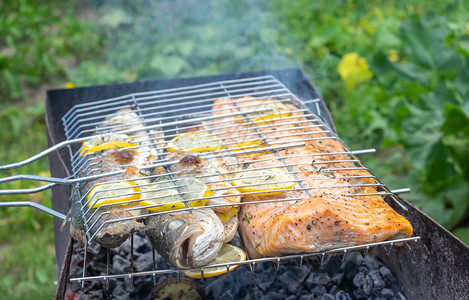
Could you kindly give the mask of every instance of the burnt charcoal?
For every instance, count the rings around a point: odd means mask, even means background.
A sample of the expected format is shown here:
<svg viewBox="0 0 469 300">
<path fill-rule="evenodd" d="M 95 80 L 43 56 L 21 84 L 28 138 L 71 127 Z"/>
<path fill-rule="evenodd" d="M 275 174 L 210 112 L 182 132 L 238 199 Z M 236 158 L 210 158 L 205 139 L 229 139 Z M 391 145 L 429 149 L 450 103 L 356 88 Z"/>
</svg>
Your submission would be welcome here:
<svg viewBox="0 0 469 300">
<path fill-rule="evenodd" d="M 102 288 L 103 286 L 103 291 L 107 294 L 111 293 L 111 292 L 118 284 L 118 280 L 108 280 L 106 285 L 106 282 L 103 282 Z"/>
<path fill-rule="evenodd" d="M 320 271 L 327 272 L 329 276 L 331 276 L 337 272 L 338 269 L 340 271 L 342 262 L 339 256 L 333 256 L 335 257 L 331 257 L 321 266 Z"/>
<path fill-rule="evenodd" d="M 199 282 L 205 289 L 206 299 L 282 299 L 315 300 L 319 299 L 332 300 L 371 299 L 375 300 L 388 299 L 401 300 L 405 298 L 400 291 L 399 285 L 390 270 L 375 258 L 371 256 L 364 257 L 358 252 L 345 253 L 343 261 L 339 256 L 330 257 L 321 266 L 317 258 L 313 260 L 305 259 L 301 268 L 295 261 L 280 264 L 280 269 L 276 270 L 273 264 L 265 263 L 254 265 L 253 273 L 247 265 L 240 266 L 235 270 L 225 275 L 207 278 L 203 282 Z M 148 276 L 110 280 L 107 287 L 102 281 L 86 282 L 85 289 L 81 289 L 81 285 L 76 282 L 69 283 L 69 289 L 80 295 L 81 299 L 148 299 L 154 286 L 154 277 L 157 284 L 177 275 L 176 274 L 162 275 Z M 146 237 L 137 232 L 134 236 L 134 253 L 133 272 L 139 272 L 153 270 L 153 251 Z M 111 256 L 110 274 L 124 274 L 130 272 L 130 238 L 121 247 L 110 250 Z M 107 250 L 103 247 L 90 248 L 87 258 L 88 265 L 86 276 L 104 275 L 106 271 L 106 258 Z M 70 274 L 71 278 L 83 276 L 83 248 L 77 248 L 77 254 L 72 256 L 72 262 L 70 266 Z M 155 254 L 156 269 L 167 269 L 172 268 L 161 257 L 158 253 Z"/>
<path fill-rule="evenodd" d="M 335 296 L 331 294 L 327 293 L 325 294 L 323 294 L 320 299 L 321 300 L 335 300 Z"/>
<path fill-rule="evenodd" d="M 353 284 L 361 291 L 366 295 L 370 295 L 372 291 L 373 287 L 373 281 L 372 277 L 368 274 L 364 274 L 363 272 L 359 272 L 354 278 L 353 280 Z"/>
<path fill-rule="evenodd" d="M 90 291 L 86 291 L 86 295 L 81 296 L 80 299 L 103 299 L 104 297 L 103 292 L 100 290 L 88 290 Z"/>
<path fill-rule="evenodd" d="M 352 252 L 346 254 L 346 258 L 343 263 L 342 262 L 341 268 L 345 274 L 345 276 L 348 280 L 352 280 L 358 272 L 357 267 L 358 266 L 360 266 L 363 259 L 363 256 L 358 252 Z"/>
<path fill-rule="evenodd" d="M 90 243 L 87 248 L 87 255 L 97 256 L 100 253 L 101 249 L 101 245 L 97 243 Z"/>
<path fill-rule="evenodd" d="M 361 264 L 361 265 L 366 267 L 369 271 L 378 270 L 379 266 L 378 267 L 378 262 L 374 257 L 370 256 L 366 256 L 363 260 Z"/>
<path fill-rule="evenodd" d="M 360 273 L 367 274 L 369 273 L 369 269 L 365 266 L 361 265 L 363 266 L 359 266 L 358 268 L 358 272 Z"/>
<path fill-rule="evenodd" d="M 334 285 L 330 288 L 329 293 L 335 295 L 340 289 L 337 285 Z"/>
<path fill-rule="evenodd" d="M 371 295 L 371 293 L 373 289 L 373 281 L 372 277 L 369 274 L 365 276 L 365 278 L 364 283 L 362 287 L 363 290 L 366 295 Z"/>
<path fill-rule="evenodd" d="M 119 255 L 114 255 L 113 259 L 112 260 L 112 267 L 115 274 L 124 274 L 130 272 L 130 264 L 131 266 L 130 260 L 127 259 Z"/>
<path fill-rule="evenodd" d="M 125 288 L 121 285 L 118 285 L 113 289 L 112 294 L 112 299 L 120 300 L 120 299 L 124 300 L 125 299 L 129 299 L 130 297 L 130 293 L 124 289 Z"/>
<path fill-rule="evenodd" d="M 278 277 L 279 281 L 281 282 L 283 286 L 285 286 L 290 293 L 294 293 L 299 289 L 301 285 L 300 286 L 301 283 L 294 278 L 292 278 L 291 274 L 287 272 L 285 272 Z"/>
<path fill-rule="evenodd" d="M 374 270 L 369 273 L 373 281 L 373 291 L 376 291 L 381 289 L 385 287 L 386 285 L 386 284 L 382 278 L 379 271 L 378 270 Z"/>
<path fill-rule="evenodd" d="M 77 277 L 81 277 L 83 271 L 82 267 L 77 266 L 73 268 L 70 272 L 70 277 L 74 278 Z"/>
<path fill-rule="evenodd" d="M 251 286 L 246 289 L 246 294 L 244 298 L 243 299 L 249 300 L 260 299 L 262 296 L 262 292 L 255 286 Z"/>
<path fill-rule="evenodd" d="M 385 282 L 389 282 L 393 280 L 394 278 L 393 274 L 392 273 L 389 268 L 385 267 L 387 266 L 383 266 L 379 268 L 379 271 L 382 277 L 385 281 Z"/>
<path fill-rule="evenodd" d="M 282 293 L 281 291 L 272 291 L 267 293 L 260 299 L 263 300 L 271 300 L 269 299 L 278 300 L 282 300 L 286 298 L 287 296 L 285 292 Z"/>
<path fill-rule="evenodd" d="M 316 297 L 312 294 L 308 294 L 310 295 L 303 295 L 299 297 L 299 300 L 314 300 L 315 298 Z"/>
<path fill-rule="evenodd" d="M 338 285 L 341 283 L 344 277 L 344 273 L 337 273 L 333 275 L 332 276 L 332 282 Z"/>
<path fill-rule="evenodd" d="M 225 292 L 227 288 L 230 284 L 230 280 L 229 280 L 228 276 L 217 276 L 214 280 L 205 287 L 205 293 L 211 297 L 215 299 L 221 299 L 221 295 Z"/>
<path fill-rule="evenodd" d="M 97 275 L 105 275 L 106 273 L 107 268 L 107 264 L 103 262 L 95 261 L 94 261 L 88 265 L 87 270 L 90 274 Z"/>
<path fill-rule="evenodd" d="M 353 283 L 355 287 L 359 288 L 363 286 L 365 278 L 365 274 L 361 272 L 360 272 L 356 274 L 356 275 L 353 279 Z"/>
<path fill-rule="evenodd" d="M 364 298 L 367 299 L 372 297 L 367 297 L 367 296 L 363 291 L 362 289 L 355 289 L 354 291 L 353 289 L 353 294 L 356 299 L 360 299 Z"/>
<path fill-rule="evenodd" d="M 135 299 L 139 300 L 148 299 L 150 298 L 152 292 L 154 287 L 153 282 L 152 280 L 148 281 L 145 277 L 142 277 L 142 280 L 138 282 L 136 280 L 135 283 L 136 288 L 135 293 Z"/>
<path fill-rule="evenodd" d="M 321 273 L 313 273 L 315 272 L 311 273 L 309 277 L 307 278 L 306 283 L 309 288 L 311 288 L 317 285 L 327 285 L 331 280 L 331 279 L 327 274 Z"/>
<path fill-rule="evenodd" d="M 386 288 L 384 288 L 379 291 L 379 296 L 386 298 L 390 298 L 394 296 L 394 291 L 392 289 Z"/>
<path fill-rule="evenodd" d="M 338 291 L 335 295 L 335 300 L 352 300 L 352 298 L 349 293 L 346 292 L 342 290 Z"/>
<path fill-rule="evenodd" d="M 220 297 L 220 299 L 233 300 L 235 299 L 230 290 L 226 290 Z"/>
<path fill-rule="evenodd" d="M 289 265 L 287 269 L 286 267 L 286 272 L 294 279 L 297 281 L 303 282 L 310 272 L 310 270 L 309 268 L 296 266 L 295 265 L 291 266 Z"/>
<path fill-rule="evenodd" d="M 134 253 L 146 253 L 150 251 L 151 247 L 146 237 L 143 233 L 136 233 L 138 234 L 134 234 Z"/>
<path fill-rule="evenodd" d="M 264 292 L 271 287 L 271 286 L 275 281 L 276 277 L 271 275 L 273 274 L 267 270 L 265 270 L 265 271 L 261 269 L 256 267 L 256 273 L 251 273 L 253 272 L 248 271 L 248 274 L 247 279 L 251 280 L 252 284 L 253 283 L 255 282 L 258 287 Z M 261 266 L 260 264 L 259 267 Z"/>
<path fill-rule="evenodd" d="M 323 285 L 319 285 L 315 286 L 312 290 L 311 288 L 311 293 L 312 293 L 316 296 L 322 296 L 322 295 L 327 293 L 327 290 L 325 286 Z"/>
<path fill-rule="evenodd" d="M 131 239 L 129 238 L 123 243 L 122 243 L 120 247 L 111 249 L 111 252 L 113 252 L 118 255 L 130 260 L 131 248 Z"/>
<path fill-rule="evenodd" d="M 81 284 L 77 282 L 71 282 L 70 281 L 69 286 L 72 291 L 77 291 L 81 289 Z"/>
<path fill-rule="evenodd" d="M 152 253 L 150 252 L 145 253 L 147 254 L 143 254 L 137 257 L 134 261 L 134 270 L 137 272 L 153 270 L 153 262 Z"/>
<path fill-rule="evenodd" d="M 391 299 L 396 300 L 406 300 L 406 297 L 400 292 L 399 292 Z"/>
</svg>

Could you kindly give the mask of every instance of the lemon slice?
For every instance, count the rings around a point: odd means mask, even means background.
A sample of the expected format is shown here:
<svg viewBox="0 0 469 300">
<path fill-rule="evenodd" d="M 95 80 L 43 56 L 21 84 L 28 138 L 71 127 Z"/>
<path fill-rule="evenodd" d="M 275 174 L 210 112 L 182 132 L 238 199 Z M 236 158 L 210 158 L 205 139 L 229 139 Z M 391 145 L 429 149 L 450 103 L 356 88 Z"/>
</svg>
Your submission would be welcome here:
<svg viewBox="0 0 469 300">
<path fill-rule="evenodd" d="M 213 261 L 209 263 L 209 265 L 222 264 L 234 263 L 246 260 L 246 253 L 240 248 L 236 246 L 229 244 L 224 244 L 221 248 L 219 253 L 217 257 Z M 227 266 L 211 267 L 204 267 L 203 277 L 206 278 L 215 276 L 223 274 L 227 272 Z M 182 273 L 187 276 L 191 278 L 196 278 L 200 279 L 202 274 L 200 269 L 192 269 L 190 270 L 183 270 Z M 231 271 L 240 265 L 229 265 L 229 271 Z"/>
<path fill-rule="evenodd" d="M 231 149 L 231 151 L 240 151 L 251 150 L 253 149 L 267 147 L 268 145 L 262 141 L 260 140 L 256 140 L 252 141 L 245 141 L 234 145 Z M 240 154 L 246 157 L 250 157 L 268 153 L 268 151 L 263 151 L 259 152 L 252 152 Z"/>
<path fill-rule="evenodd" d="M 272 99 L 267 99 L 263 100 L 259 100 L 248 102 L 246 106 L 241 106 L 241 111 L 264 110 L 260 112 L 255 112 L 247 114 L 247 117 L 256 125 L 263 125 L 267 123 L 272 120 L 291 116 L 291 113 L 289 107 L 279 101 Z"/>
<path fill-rule="evenodd" d="M 219 218 L 222 223 L 224 223 L 231 218 L 237 214 L 239 210 L 239 207 L 232 207 L 229 211 L 223 212 L 216 212 L 216 214 Z"/>
<path fill-rule="evenodd" d="M 233 145 L 232 149 L 230 150 L 235 151 L 239 151 L 252 149 L 257 148 L 264 146 L 265 146 L 264 142 L 260 140 L 253 140 L 251 141 L 246 141 Z"/>
<path fill-rule="evenodd" d="M 88 202 L 89 207 L 96 208 L 102 205 L 107 204 L 111 204 L 125 201 L 136 200 L 140 198 L 140 190 L 136 183 L 131 181 L 126 180 L 117 182 L 97 184 L 92 188 L 87 197 L 89 201 Z"/>
<path fill-rule="evenodd" d="M 193 207 L 206 205 L 209 201 L 209 199 L 199 199 L 201 198 L 205 198 L 213 196 L 213 193 L 206 184 L 199 179 L 195 178 L 180 178 L 173 182 L 158 182 L 150 186 L 142 192 L 140 204 L 150 210 L 159 212 L 177 209 L 181 209 L 187 207 L 184 201 L 188 201 L 189 206 Z M 180 194 L 175 185 L 179 186 L 181 192 Z"/>
<path fill-rule="evenodd" d="M 245 171 L 247 172 L 238 173 L 233 177 L 232 184 L 241 192 L 268 192 L 262 194 L 278 194 L 282 192 L 281 190 L 290 189 L 296 184 L 294 176 L 289 172 L 279 168 L 270 168 L 272 169 L 251 170 Z"/>
<path fill-rule="evenodd" d="M 80 154 L 83 155 L 97 152 L 105 150 L 125 148 L 130 147 L 134 147 L 138 145 L 138 143 L 133 143 L 131 138 L 125 134 L 120 134 L 110 133 L 109 135 L 98 137 L 93 138 L 87 141 L 83 142 L 82 146 L 80 150 Z"/>
<path fill-rule="evenodd" d="M 218 136 L 198 131 L 184 133 L 173 138 L 168 144 L 167 151 L 177 151 L 194 152 L 211 151 L 215 151 L 223 149 L 224 147 L 221 141 Z"/>
</svg>

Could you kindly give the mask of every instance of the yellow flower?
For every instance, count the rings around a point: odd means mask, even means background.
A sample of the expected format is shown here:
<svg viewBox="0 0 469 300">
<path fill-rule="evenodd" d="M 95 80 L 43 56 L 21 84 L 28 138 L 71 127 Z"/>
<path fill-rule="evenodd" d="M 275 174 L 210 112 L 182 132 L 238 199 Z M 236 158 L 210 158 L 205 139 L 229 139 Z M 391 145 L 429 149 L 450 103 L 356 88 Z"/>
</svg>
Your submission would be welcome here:
<svg viewBox="0 0 469 300">
<path fill-rule="evenodd" d="M 338 73 L 344 81 L 347 89 L 352 90 L 360 83 L 366 82 L 370 80 L 373 74 L 370 70 L 365 58 L 359 56 L 357 53 L 353 52 L 354 53 L 349 53 L 343 56 L 337 68 Z"/>
<path fill-rule="evenodd" d="M 75 87 L 75 84 L 71 82 L 67 82 L 65 85 L 66 90 L 67 89 L 70 89 Z"/>
<path fill-rule="evenodd" d="M 391 62 L 395 62 L 399 60 L 399 57 L 397 53 L 394 49 L 391 49 L 387 51 L 388 58 Z"/>
</svg>

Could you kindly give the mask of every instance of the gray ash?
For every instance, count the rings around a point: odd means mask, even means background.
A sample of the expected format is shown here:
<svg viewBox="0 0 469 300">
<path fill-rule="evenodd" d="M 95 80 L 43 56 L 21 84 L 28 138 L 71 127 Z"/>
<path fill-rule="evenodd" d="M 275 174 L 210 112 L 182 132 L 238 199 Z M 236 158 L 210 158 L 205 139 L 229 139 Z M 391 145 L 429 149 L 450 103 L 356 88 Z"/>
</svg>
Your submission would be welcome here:
<svg viewBox="0 0 469 300">
<path fill-rule="evenodd" d="M 242 265 L 227 274 L 195 281 L 204 288 L 206 299 L 257 299 L 320 300 L 379 299 L 405 299 L 393 274 L 382 262 L 371 256 L 364 256 L 358 252 L 346 253 L 344 258 L 336 256 L 328 258 L 322 265 L 319 259 L 313 258 L 304 261 L 301 267 L 295 260 L 280 264 L 278 270 L 273 263 L 255 264 L 253 273 L 248 265 Z M 150 299 L 154 285 L 176 276 L 176 274 L 163 275 L 136 277 L 132 279 L 110 279 L 106 285 L 103 280 L 91 281 L 86 281 L 83 290 L 79 283 L 69 283 L 66 299 Z M 153 271 L 153 258 L 152 249 L 145 235 L 140 233 L 134 235 L 133 256 L 133 266 L 131 266 L 131 243 L 129 238 L 120 248 L 110 250 L 110 274 L 124 274 L 133 272 Z M 86 276 L 97 276 L 106 275 L 107 263 L 107 250 L 96 243 L 88 247 Z M 70 268 L 70 278 L 83 277 L 83 250 L 76 244 Z M 157 269 L 167 269 L 171 267 L 156 253 L 155 258 Z"/>
</svg>

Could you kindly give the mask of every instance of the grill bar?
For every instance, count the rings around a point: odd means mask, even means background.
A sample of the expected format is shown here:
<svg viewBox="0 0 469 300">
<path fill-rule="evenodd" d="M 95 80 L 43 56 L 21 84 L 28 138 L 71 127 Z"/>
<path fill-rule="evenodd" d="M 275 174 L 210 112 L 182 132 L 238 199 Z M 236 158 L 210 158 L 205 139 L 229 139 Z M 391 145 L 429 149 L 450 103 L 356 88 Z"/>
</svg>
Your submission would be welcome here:
<svg viewBox="0 0 469 300">
<path fill-rule="evenodd" d="M 367 251 L 375 247 L 390 246 L 397 243 L 405 243 L 409 248 L 411 243 L 419 242 L 420 237 L 410 237 L 412 238 L 397 239 L 395 240 L 361 245 L 336 249 L 324 252 L 293 255 L 277 257 L 270 257 L 257 259 L 253 259 L 237 262 L 230 263 L 229 265 L 245 265 L 269 262 L 278 262 L 298 259 L 302 260 L 315 257 L 320 257 L 323 261 L 325 257 L 343 254 L 352 251 L 366 250 Z M 70 282 L 76 282 L 81 283 L 84 281 L 89 281 L 109 279 L 131 278 L 143 276 L 158 275 L 180 273 L 182 272 L 179 270 L 153 270 L 155 271 L 139 272 L 128 274 L 123 274 L 96 276 L 84 276 L 80 278 L 70 278 Z M 204 269 L 215 268 L 215 267 L 226 266 L 226 264 L 215 264 L 204 267 Z"/>
</svg>

